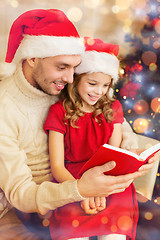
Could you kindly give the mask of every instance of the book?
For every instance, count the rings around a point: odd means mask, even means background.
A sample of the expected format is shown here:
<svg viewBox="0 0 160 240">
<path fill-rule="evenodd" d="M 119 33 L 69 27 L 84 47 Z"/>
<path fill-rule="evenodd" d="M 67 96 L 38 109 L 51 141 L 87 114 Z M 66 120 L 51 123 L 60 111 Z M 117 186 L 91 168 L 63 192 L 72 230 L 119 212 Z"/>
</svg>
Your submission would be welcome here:
<svg viewBox="0 0 160 240">
<path fill-rule="evenodd" d="M 92 167 L 102 165 L 109 161 L 113 161 L 117 162 L 115 168 L 107 172 L 104 174 L 117 176 L 118 175 L 122 175 L 135 172 L 136 171 L 144 164 L 156 153 L 160 150 L 160 142 L 144 151 L 139 155 L 128 150 L 127 150 L 106 144 L 102 145 L 95 153 L 83 166 L 80 170 L 79 172 L 79 176 L 80 176 L 87 170 Z"/>
</svg>

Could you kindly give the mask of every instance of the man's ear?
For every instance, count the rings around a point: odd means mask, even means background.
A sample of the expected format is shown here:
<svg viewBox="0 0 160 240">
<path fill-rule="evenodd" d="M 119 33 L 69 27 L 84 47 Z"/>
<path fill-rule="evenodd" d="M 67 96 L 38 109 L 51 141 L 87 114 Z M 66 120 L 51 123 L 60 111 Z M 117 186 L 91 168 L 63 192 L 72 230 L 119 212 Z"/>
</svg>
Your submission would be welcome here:
<svg viewBox="0 0 160 240">
<path fill-rule="evenodd" d="M 26 59 L 26 60 L 30 66 L 31 67 L 33 67 L 38 63 L 39 59 L 37 58 L 33 58 L 29 59 L 30 58 Z"/>
</svg>

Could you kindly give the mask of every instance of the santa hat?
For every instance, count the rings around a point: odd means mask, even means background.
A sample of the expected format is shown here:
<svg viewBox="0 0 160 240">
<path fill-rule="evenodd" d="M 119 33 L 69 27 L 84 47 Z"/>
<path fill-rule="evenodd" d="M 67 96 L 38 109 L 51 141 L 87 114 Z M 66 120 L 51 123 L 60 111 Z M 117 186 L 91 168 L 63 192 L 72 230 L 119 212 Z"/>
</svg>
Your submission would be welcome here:
<svg viewBox="0 0 160 240">
<path fill-rule="evenodd" d="M 88 37 L 84 37 L 85 48 L 85 52 L 82 56 L 82 60 L 81 64 L 77 67 L 76 68 L 75 73 L 79 74 L 86 73 L 102 72 L 111 76 L 113 80 L 113 84 L 117 83 L 118 77 L 119 61 L 117 57 L 119 50 L 119 46 L 114 44 L 108 43 L 104 43 L 102 40 L 98 39 L 93 39 Z"/>
<path fill-rule="evenodd" d="M 84 51 L 84 45 L 75 27 L 72 23 L 62 11 L 55 9 L 39 9 L 28 11 L 19 16 L 13 23 L 10 32 L 9 36 L 7 52 L 6 56 L 5 63 L 0 63 L 0 78 L 5 77 L 12 75 L 16 67 L 16 63 L 23 59 L 29 58 L 33 58 L 38 57 L 38 58 L 51 57 L 59 55 L 71 55 L 82 54 Z"/>
</svg>

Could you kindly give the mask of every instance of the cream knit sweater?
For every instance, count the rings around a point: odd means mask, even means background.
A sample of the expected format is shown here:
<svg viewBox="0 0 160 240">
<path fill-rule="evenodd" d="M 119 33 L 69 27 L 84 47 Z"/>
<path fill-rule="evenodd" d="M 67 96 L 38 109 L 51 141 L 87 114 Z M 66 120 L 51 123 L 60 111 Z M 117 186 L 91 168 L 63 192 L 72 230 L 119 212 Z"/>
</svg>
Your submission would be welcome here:
<svg viewBox="0 0 160 240">
<path fill-rule="evenodd" d="M 0 195 L 0 216 L 3 216 L 10 206 L 12 206 L 24 212 L 39 212 L 42 214 L 68 203 L 82 200 L 77 188 L 76 181 L 68 181 L 60 184 L 52 183 L 52 178 L 49 161 L 47 142 L 47 136 L 44 132 L 43 125 L 50 105 L 56 101 L 56 98 L 48 95 L 30 85 L 25 79 L 20 65 L 15 74 L 11 78 L 0 81 L 0 186 L 1 190 Z"/>
</svg>

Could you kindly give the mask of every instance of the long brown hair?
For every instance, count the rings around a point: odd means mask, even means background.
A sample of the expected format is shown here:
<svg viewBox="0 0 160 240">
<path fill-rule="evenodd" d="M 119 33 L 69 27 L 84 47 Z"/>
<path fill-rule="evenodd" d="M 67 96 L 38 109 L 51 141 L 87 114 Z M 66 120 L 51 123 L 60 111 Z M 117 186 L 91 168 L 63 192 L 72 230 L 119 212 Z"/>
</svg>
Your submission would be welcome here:
<svg viewBox="0 0 160 240">
<path fill-rule="evenodd" d="M 82 107 L 82 101 L 80 96 L 77 90 L 77 87 L 81 79 L 86 73 L 84 74 L 77 75 L 75 74 L 73 83 L 67 85 L 62 91 L 60 95 L 60 97 L 63 101 L 63 106 L 66 112 L 65 116 L 64 121 L 67 125 L 66 121 L 68 120 L 72 127 L 78 127 L 76 124 L 80 116 L 84 116 L 85 113 L 81 110 L 80 111 L 80 107 Z M 97 101 L 97 102 L 94 106 L 93 117 L 95 121 L 101 123 L 101 121 L 100 114 L 103 113 L 105 118 L 107 122 L 111 122 L 113 118 L 113 112 L 111 106 L 114 101 L 115 101 L 114 98 L 110 97 L 109 94 L 109 90 L 111 89 L 112 85 L 112 79 L 111 82 L 107 91 L 105 95 Z"/>
</svg>

